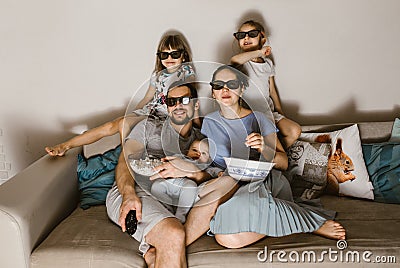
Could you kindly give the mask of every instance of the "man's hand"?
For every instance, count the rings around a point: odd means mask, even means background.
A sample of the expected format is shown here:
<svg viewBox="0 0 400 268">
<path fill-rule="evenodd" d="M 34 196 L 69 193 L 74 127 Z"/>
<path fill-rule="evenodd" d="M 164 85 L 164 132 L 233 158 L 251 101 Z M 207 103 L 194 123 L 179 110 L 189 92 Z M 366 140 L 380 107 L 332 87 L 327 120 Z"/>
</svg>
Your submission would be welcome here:
<svg viewBox="0 0 400 268">
<path fill-rule="evenodd" d="M 127 231 L 126 230 L 125 221 L 126 217 L 130 210 L 136 210 L 136 216 L 138 221 L 141 221 L 142 215 L 142 204 L 140 198 L 135 194 L 134 194 L 127 196 L 123 196 L 123 200 L 121 204 L 120 210 L 120 214 L 118 222 L 121 227 L 123 232 Z"/>
<path fill-rule="evenodd" d="M 171 157 L 167 157 L 163 158 L 163 161 L 168 161 L 164 163 L 154 168 L 154 169 L 157 173 L 150 177 L 150 180 L 154 180 L 160 178 L 175 178 L 184 177 L 193 178 L 194 174 L 200 171 L 200 169 L 195 165 L 178 157 L 177 157 L 169 156 Z"/>
</svg>

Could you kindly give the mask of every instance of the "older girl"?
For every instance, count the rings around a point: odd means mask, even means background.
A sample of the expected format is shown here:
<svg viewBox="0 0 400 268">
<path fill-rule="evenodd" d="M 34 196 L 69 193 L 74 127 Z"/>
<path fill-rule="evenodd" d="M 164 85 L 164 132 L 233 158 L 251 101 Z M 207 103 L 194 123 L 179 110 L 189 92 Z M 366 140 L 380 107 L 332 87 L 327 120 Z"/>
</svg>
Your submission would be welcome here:
<svg viewBox="0 0 400 268">
<path fill-rule="evenodd" d="M 255 83 L 256 87 L 246 92 L 246 98 L 254 101 L 251 103 L 254 107 L 265 106 L 265 98 L 273 112 L 274 119 L 280 132 L 279 133 L 284 147 L 287 148 L 295 142 L 300 135 L 301 131 L 300 125 L 284 116 L 279 96 L 274 82 L 275 70 L 273 63 L 270 59 L 266 57 L 270 52 L 270 47 L 265 45 L 267 38 L 264 28 L 260 23 L 250 20 L 243 23 L 234 35 L 242 52 L 231 58 L 231 63 L 235 65 L 239 65 L 242 69 L 250 78 Z"/>
<path fill-rule="evenodd" d="M 185 38 L 181 34 L 173 35 L 168 34 L 163 36 L 159 43 L 156 55 L 156 59 L 155 68 L 151 78 L 149 87 L 143 99 L 138 103 L 134 112 L 124 117 L 120 117 L 112 121 L 106 123 L 98 127 L 91 129 L 60 144 L 50 147 L 45 148 L 46 152 L 52 156 L 62 156 L 70 149 L 83 145 L 92 143 L 106 136 L 110 136 L 119 132 L 122 140 L 134 125 L 149 115 L 154 115 L 164 119 L 167 115 L 167 110 L 165 104 L 165 99 L 169 86 L 176 81 L 189 81 L 194 80 L 194 71 L 190 63 L 192 59 L 190 48 Z"/>
</svg>

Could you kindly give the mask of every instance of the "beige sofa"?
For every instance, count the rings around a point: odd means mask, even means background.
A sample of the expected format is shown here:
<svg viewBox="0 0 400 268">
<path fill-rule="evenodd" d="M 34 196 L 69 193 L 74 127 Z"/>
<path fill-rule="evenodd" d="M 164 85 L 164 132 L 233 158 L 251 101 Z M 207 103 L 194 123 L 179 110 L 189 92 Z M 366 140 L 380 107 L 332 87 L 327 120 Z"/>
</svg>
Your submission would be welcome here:
<svg viewBox="0 0 400 268">
<path fill-rule="evenodd" d="M 43 157 L 5 183 L 0 188 L 0 268 L 37 267 L 146 267 L 138 249 L 138 243 L 123 232 L 107 218 L 105 206 L 96 206 L 84 211 L 78 207 L 79 197 L 76 170 L 76 156 L 80 149 L 74 149 L 62 158 Z M 400 262 L 400 206 L 359 199 L 326 195 L 321 198 L 325 207 L 337 211 L 337 218 L 347 229 L 347 248 L 342 251 L 338 249 L 336 241 L 309 234 L 298 234 L 280 238 L 267 238 L 245 248 L 239 249 L 227 249 L 218 245 L 212 237 L 203 236 L 187 249 L 189 267 L 263 267 L 297 265 L 301 267 L 328 266 L 381 267 L 395 267 L 397 264 L 384 264 L 376 261 Z M 388 140 L 392 126 L 392 122 L 359 123 L 360 134 L 364 143 Z M 304 126 L 303 131 L 322 131 L 339 129 L 343 125 L 331 125 L 327 126 Z M 316 261 L 310 263 L 307 258 L 316 253 Z M 300 258 L 297 264 L 293 260 L 297 253 Z M 273 258 L 265 260 L 265 251 L 268 257 L 272 254 Z M 358 253 L 359 262 L 353 261 Z M 322 254 L 323 262 L 319 261 Z"/>
</svg>

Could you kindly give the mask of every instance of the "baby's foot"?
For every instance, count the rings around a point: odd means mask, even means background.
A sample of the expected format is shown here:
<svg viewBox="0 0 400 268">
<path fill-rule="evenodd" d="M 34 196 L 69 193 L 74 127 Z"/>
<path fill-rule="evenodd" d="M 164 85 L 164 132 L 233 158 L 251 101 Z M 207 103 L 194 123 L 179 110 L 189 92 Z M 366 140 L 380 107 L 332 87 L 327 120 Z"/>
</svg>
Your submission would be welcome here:
<svg viewBox="0 0 400 268">
<path fill-rule="evenodd" d="M 345 238 L 346 233 L 344 227 L 339 223 L 332 220 L 327 220 L 319 229 L 313 232 L 315 234 L 320 235 L 327 238 L 338 240 L 344 240 Z"/>
<path fill-rule="evenodd" d="M 46 152 L 51 156 L 63 156 L 67 152 L 69 148 L 64 144 L 59 144 L 52 147 L 45 147 Z"/>
<path fill-rule="evenodd" d="M 144 256 L 144 258 L 148 268 L 154 268 L 155 264 L 156 251 L 157 250 L 153 247 L 149 249 Z"/>
</svg>

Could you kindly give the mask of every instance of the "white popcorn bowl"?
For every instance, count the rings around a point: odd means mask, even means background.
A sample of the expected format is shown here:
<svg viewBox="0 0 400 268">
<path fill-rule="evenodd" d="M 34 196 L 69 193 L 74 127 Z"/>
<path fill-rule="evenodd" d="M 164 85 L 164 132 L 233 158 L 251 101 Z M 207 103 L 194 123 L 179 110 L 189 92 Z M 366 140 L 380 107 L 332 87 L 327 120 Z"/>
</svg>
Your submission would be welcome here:
<svg viewBox="0 0 400 268">
<path fill-rule="evenodd" d="M 225 162 L 227 166 L 228 174 L 232 177 L 237 180 L 246 181 L 253 181 L 264 180 L 267 176 L 272 168 L 274 167 L 275 163 L 261 161 L 247 160 L 236 158 L 228 157 L 224 157 Z"/>
</svg>

